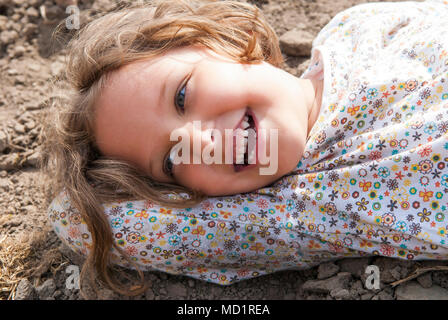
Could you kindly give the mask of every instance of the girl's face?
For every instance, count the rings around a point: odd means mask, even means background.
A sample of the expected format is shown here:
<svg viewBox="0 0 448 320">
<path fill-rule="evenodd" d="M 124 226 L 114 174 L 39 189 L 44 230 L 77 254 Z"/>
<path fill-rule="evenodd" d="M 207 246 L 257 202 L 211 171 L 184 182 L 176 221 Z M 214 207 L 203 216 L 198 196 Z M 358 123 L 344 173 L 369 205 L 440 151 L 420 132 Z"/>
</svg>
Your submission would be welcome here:
<svg viewBox="0 0 448 320">
<path fill-rule="evenodd" d="M 298 78 L 265 62 L 253 65 L 243 65 L 203 47 L 195 46 L 175 49 L 162 56 L 129 64 L 110 75 L 96 105 L 95 136 L 100 150 L 104 155 L 115 157 L 130 162 L 157 181 L 177 184 L 200 191 L 210 196 L 227 195 L 252 191 L 271 183 L 293 170 L 301 159 L 308 134 L 313 123 L 309 124 L 309 113 L 321 105 L 315 99 L 317 86 L 315 82 Z M 236 165 L 238 151 L 234 146 L 236 141 L 228 136 L 247 126 L 256 133 L 255 140 L 251 140 L 251 146 L 256 145 L 259 157 L 251 158 L 252 165 Z M 176 147 L 183 147 L 176 153 L 184 160 L 176 164 L 170 153 Z M 269 164 L 260 163 L 260 151 L 267 156 Z M 247 163 L 250 150 L 242 150 Z M 205 153 L 215 158 L 212 162 L 205 160 Z M 267 171 L 260 175 L 262 167 Z M 274 135 L 277 129 L 278 138 Z"/>
</svg>

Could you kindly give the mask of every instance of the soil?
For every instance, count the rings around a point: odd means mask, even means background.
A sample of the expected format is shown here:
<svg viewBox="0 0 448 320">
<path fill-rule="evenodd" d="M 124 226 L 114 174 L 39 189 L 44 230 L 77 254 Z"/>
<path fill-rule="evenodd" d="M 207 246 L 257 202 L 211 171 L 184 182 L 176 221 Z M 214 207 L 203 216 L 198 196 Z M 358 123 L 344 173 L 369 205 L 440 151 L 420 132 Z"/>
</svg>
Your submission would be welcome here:
<svg viewBox="0 0 448 320">
<path fill-rule="evenodd" d="M 71 265 L 81 266 L 83 260 L 64 246 L 51 229 L 47 220 L 45 198 L 38 166 L 40 117 L 49 98 L 52 80 L 63 72 L 66 39 L 54 40 L 51 36 L 56 26 L 68 16 L 66 6 L 75 3 L 81 11 L 81 19 L 89 19 L 93 13 L 112 11 L 118 1 L 106 0 L 46 0 L 0 0 L 0 239 L 0 299 L 39 299 L 74 300 L 83 299 L 78 289 L 67 286 L 67 267 Z M 106 289 L 101 289 L 102 299 L 141 299 L 152 300 L 175 299 L 255 300 L 270 299 L 354 299 L 358 300 L 411 298 L 422 290 L 438 289 L 432 293 L 436 298 L 448 292 L 448 278 L 444 273 L 443 267 L 436 271 L 434 267 L 447 266 L 442 262 L 410 262 L 378 257 L 345 259 L 329 263 L 304 271 L 285 271 L 240 282 L 230 286 L 220 286 L 185 277 L 156 272 L 148 272 L 144 274 L 149 287 L 145 294 L 134 297 L 120 295 Z M 352 6 L 369 1 L 355 0 L 249 0 L 260 7 L 279 36 L 293 29 L 297 29 L 315 37 L 321 28 L 337 13 Z M 284 69 L 298 77 L 305 69 L 309 61 L 309 52 L 305 51 L 302 56 L 287 55 Z M 379 289 L 368 289 L 366 285 L 367 275 L 364 271 L 369 264 L 379 266 L 381 273 L 381 284 Z M 390 283 L 410 276 L 416 269 L 430 267 L 428 271 L 411 281 L 415 286 L 408 286 L 407 281 L 395 287 Z"/>
</svg>

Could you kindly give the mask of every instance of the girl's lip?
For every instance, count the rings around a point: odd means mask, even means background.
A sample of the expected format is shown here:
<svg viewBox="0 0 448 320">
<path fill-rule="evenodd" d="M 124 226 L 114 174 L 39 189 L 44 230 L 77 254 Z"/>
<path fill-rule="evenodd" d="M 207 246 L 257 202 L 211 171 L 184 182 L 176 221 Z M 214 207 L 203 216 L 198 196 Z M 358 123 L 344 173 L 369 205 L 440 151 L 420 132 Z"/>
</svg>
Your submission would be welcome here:
<svg viewBox="0 0 448 320">
<path fill-rule="evenodd" d="M 243 165 L 239 165 L 235 164 L 236 160 L 236 140 L 234 137 L 233 144 L 233 152 L 234 162 L 233 166 L 235 172 L 240 172 L 251 168 L 256 166 L 258 162 L 258 127 L 259 129 L 258 121 L 253 111 L 248 107 L 247 106 L 245 113 L 244 113 L 242 118 L 236 126 L 234 130 L 241 129 L 242 129 L 242 123 L 246 115 L 247 115 L 251 116 L 254 122 L 254 127 L 256 134 L 256 138 L 257 144 L 256 142 L 255 163 L 253 164 Z"/>
</svg>

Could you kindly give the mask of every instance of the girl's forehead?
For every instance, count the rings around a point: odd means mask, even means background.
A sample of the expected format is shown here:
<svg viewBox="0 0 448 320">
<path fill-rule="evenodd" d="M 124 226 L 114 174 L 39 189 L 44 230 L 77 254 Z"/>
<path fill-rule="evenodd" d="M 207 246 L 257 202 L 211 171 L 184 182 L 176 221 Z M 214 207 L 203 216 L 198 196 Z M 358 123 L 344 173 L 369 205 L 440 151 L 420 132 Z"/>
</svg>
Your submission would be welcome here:
<svg viewBox="0 0 448 320">
<path fill-rule="evenodd" d="M 158 55 L 143 59 L 137 60 L 126 65 L 118 69 L 117 72 L 112 73 L 112 77 L 116 77 L 118 74 L 128 72 L 142 72 L 149 69 L 154 69 L 152 70 L 160 69 L 157 71 L 163 71 L 163 67 L 169 64 L 171 65 L 174 63 L 181 64 L 196 63 L 208 57 L 201 51 L 191 48 L 187 47 L 185 48 L 179 48 L 173 49 L 161 55 Z"/>
<path fill-rule="evenodd" d="M 174 65 L 194 65 L 203 62 L 226 63 L 238 63 L 224 54 L 221 54 L 214 51 L 203 46 L 190 46 L 172 49 L 161 55 L 154 56 L 146 59 L 138 60 L 124 66 L 111 74 L 109 80 L 115 83 L 118 79 L 123 80 L 123 78 L 136 77 L 143 75 L 147 72 L 151 72 L 154 77 L 162 76 L 164 72 L 166 72 Z"/>
</svg>

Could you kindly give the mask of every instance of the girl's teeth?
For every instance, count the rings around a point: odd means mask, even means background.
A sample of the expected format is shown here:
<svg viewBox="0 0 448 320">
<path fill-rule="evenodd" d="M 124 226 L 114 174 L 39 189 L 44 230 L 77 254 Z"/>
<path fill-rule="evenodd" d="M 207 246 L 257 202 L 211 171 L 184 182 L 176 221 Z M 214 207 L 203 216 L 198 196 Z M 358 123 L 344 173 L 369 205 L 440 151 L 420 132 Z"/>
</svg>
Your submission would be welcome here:
<svg viewBox="0 0 448 320">
<path fill-rule="evenodd" d="M 257 162 L 256 161 L 255 148 L 249 152 L 248 147 L 249 131 L 247 130 L 250 126 L 249 122 L 249 117 L 245 116 L 242 122 L 241 127 L 235 134 L 238 142 L 237 141 L 236 158 L 236 164 L 244 164 L 245 153 L 248 152 L 248 160 L 249 164 L 253 164 Z M 242 143 L 240 144 L 241 140 L 242 138 Z"/>
<path fill-rule="evenodd" d="M 236 163 L 239 164 L 244 164 L 244 153 L 238 153 L 236 157 Z"/>
<path fill-rule="evenodd" d="M 242 139 L 242 143 L 241 145 L 237 145 L 238 149 L 236 151 L 236 163 L 239 164 L 244 164 L 244 158 L 247 148 L 248 141 L 246 137 L 242 137 L 239 139 Z"/>
<path fill-rule="evenodd" d="M 250 153 L 248 157 L 248 163 L 250 164 L 254 164 L 256 160 L 255 157 L 255 148 L 253 148 Z"/>
</svg>

